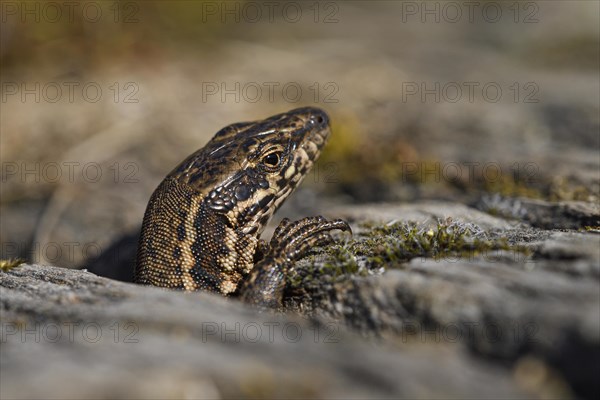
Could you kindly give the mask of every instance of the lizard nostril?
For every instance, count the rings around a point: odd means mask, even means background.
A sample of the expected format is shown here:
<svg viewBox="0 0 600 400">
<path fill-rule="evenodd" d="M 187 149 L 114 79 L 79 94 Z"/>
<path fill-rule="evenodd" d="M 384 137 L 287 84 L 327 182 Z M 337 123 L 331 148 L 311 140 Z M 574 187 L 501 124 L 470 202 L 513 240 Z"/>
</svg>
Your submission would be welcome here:
<svg viewBox="0 0 600 400">
<path fill-rule="evenodd" d="M 311 109 L 311 114 L 310 118 L 313 123 L 318 126 L 323 127 L 329 124 L 329 119 L 327 114 L 323 111 L 319 109 L 313 109 L 312 111 Z"/>
</svg>

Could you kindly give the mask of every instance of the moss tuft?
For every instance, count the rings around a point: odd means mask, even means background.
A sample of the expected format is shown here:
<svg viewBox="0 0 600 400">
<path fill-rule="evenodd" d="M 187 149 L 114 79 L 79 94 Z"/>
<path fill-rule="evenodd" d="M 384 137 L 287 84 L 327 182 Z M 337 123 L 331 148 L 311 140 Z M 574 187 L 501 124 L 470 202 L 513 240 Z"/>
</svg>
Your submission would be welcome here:
<svg viewBox="0 0 600 400">
<path fill-rule="evenodd" d="M 21 264 L 25 263 L 25 260 L 18 258 L 14 259 L 10 258 L 12 259 L 4 260 L 0 260 L 0 270 L 4 272 L 6 272 L 21 265 Z"/>
<path fill-rule="evenodd" d="M 371 274 L 379 274 L 387 268 L 395 268 L 416 257 L 425 257 L 437 259 L 446 258 L 469 258 L 495 251 L 511 251 L 529 255 L 529 250 L 522 246 L 511 245 L 506 237 L 498 237 L 474 224 L 456 221 L 449 218 L 428 224 L 412 222 L 397 222 L 386 224 L 362 223 L 360 233 L 346 243 L 333 245 L 317 253 L 320 260 L 314 255 L 306 259 L 290 280 L 290 285 L 293 289 L 306 288 L 313 290 L 319 290 L 331 283 L 347 279 L 351 276 L 365 276 Z"/>
</svg>

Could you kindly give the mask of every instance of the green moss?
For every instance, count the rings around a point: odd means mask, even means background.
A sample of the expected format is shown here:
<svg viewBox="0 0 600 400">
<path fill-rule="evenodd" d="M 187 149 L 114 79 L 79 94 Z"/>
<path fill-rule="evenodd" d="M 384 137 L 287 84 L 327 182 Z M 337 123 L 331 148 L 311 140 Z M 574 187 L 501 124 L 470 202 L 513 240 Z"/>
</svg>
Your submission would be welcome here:
<svg viewBox="0 0 600 400">
<path fill-rule="evenodd" d="M 383 269 L 396 267 L 416 257 L 424 257 L 436 259 L 449 258 L 468 258 L 500 250 L 511 251 L 528 255 L 530 250 L 522 246 L 511 245 L 506 237 L 497 237 L 474 224 L 445 219 L 432 224 L 422 224 L 414 222 L 397 222 L 383 225 L 371 223 L 362 224 L 360 233 L 346 243 L 333 245 L 319 252 L 319 256 L 323 258 L 320 262 L 314 257 L 307 259 L 308 263 L 300 267 L 290 282 L 293 288 L 319 287 L 333 282 L 346 279 L 350 276 L 365 276 L 369 274 L 379 273 Z"/>
<path fill-rule="evenodd" d="M 595 192 L 583 184 L 572 179 L 569 179 L 565 177 L 559 177 L 554 179 L 549 185 L 548 194 L 548 200 L 553 201 L 585 201 L 594 202 L 598 200 L 599 194 L 597 191 Z"/>
<path fill-rule="evenodd" d="M 25 263 L 25 260 L 18 258 L 14 259 L 10 258 L 12 259 L 4 260 L 0 260 L 0 270 L 4 272 L 6 272 L 12 269 L 16 268 L 22 264 Z"/>
<path fill-rule="evenodd" d="M 454 221 L 449 219 L 439 221 L 434 225 L 411 222 L 402 222 L 381 226 L 368 231 L 365 241 L 359 245 L 361 251 L 365 253 L 371 268 L 379 266 L 386 267 L 418 257 L 427 257 L 437 259 L 447 257 L 472 257 L 488 251 L 499 250 L 516 250 L 520 252 L 527 250 L 509 245 L 507 238 L 494 238 L 475 224 Z"/>
<path fill-rule="evenodd" d="M 293 290 L 313 286 L 320 286 L 324 283 L 331 283 L 341 277 L 345 277 L 351 275 L 366 275 L 367 271 L 360 267 L 352 250 L 345 244 L 335 244 L 325 249 L 317 250 L 318 258 L 314 254 L 304 259 L 308 265 L 303 265 L 288 277 L 288 284 Z"/>
<path fill-rule="evenodd" d="M 481 184 L 483 190 L 490 193 L 497 193 L 504 196 L 515 197 L 523 197 L 535 199 L 544 199 L 548 197 L 541 188 L 535 187 L 521 180 L 515 179 L 514 177 L 505 175 L 491 181 L 484 180 Z"/>
<path fill-rule="evenodd" d="M 580 229 L 580 230 L 584 232 L 599 233 L 600 233 L 600 226 L 586 226 Z"/>
<path fill-rule="evenodd" d="M 324 263 L 323 270 L 331 275 L 338 276 L 344 274 L 357 274 L 360 270 L 359 266 L 354 255 L 347 246 L 341 245 L 335 245 L 328 252 L 328 260 Z"/>
</svg>

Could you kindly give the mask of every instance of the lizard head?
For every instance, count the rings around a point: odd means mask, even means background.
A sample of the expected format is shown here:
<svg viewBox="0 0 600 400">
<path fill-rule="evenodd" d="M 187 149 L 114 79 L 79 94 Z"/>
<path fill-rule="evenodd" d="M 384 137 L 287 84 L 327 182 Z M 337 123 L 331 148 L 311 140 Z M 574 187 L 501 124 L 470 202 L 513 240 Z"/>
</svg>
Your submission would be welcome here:
<svg viewBox="0 0 600 400">
<path fill-rule="evenodd" d="M 237 123 L 221 129 L 206 146 L 190 156 L 171 172 L 170 176 L 192 188 L 202 196 L 203 205 L 212 211 L 225 215 L 230 226 L 247 234 L 259 235 L 274 213 L 299 184 L 311 168 L 318 157 L 330 134 L 329 118 L 323 110 L 311 107 L 305 107 L 276 115 L 260 121 Z"/>
</svg>

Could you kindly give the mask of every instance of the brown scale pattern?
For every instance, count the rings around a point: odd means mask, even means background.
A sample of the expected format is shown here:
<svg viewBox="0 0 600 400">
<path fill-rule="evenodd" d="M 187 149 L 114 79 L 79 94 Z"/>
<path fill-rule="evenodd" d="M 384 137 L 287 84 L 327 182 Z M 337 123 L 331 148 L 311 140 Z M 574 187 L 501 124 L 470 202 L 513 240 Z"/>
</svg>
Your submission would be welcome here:
<svg viewBox="0 0 600 400">
<path fill-rule="evenodd" d="M 234 124 L 220 130 L 206 146 L 189 156 L 170 173 L 154 192 L 148 204 L 142 228 L 135 273 L 135 279 L 138 283 L 188 291 L 203 290 L 227 295 L 236 294 L 244 301 L 262 307 L 280 307 L 286 276 L 296 259 L 303 256 L 313 246 L 326 244 L 332 241 L 329 231 L 336 229 L 350 231 L 349 225 L 342 221 L 328 221 L 321 217 L 306 218 L 295 222 L 283 221 L 268 246 L 261 250 L 262 260 L 257 253 L 259 236 L 274 212 L 293 191 L 312 166 L 330 134 L 328 115 L 316 108 L 301 108 L 260 121 Z"/>
</svg>

